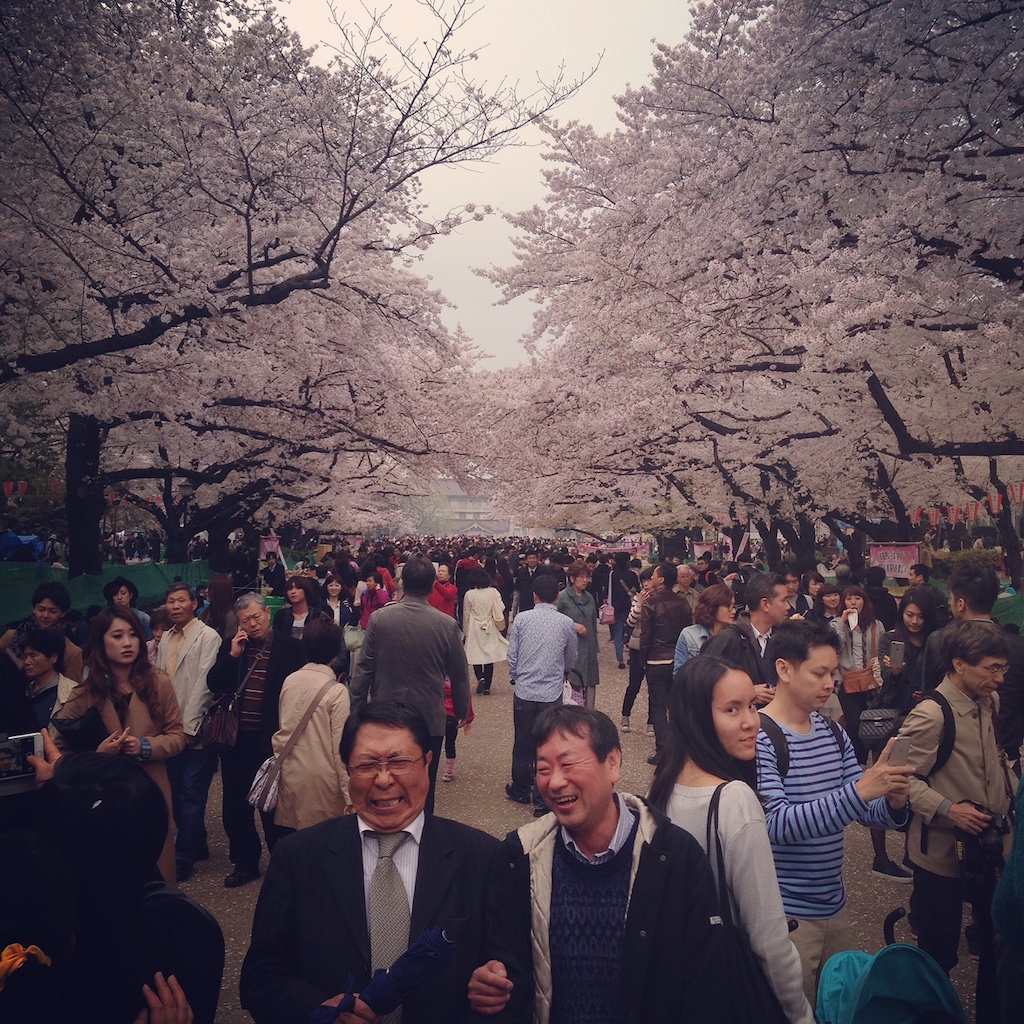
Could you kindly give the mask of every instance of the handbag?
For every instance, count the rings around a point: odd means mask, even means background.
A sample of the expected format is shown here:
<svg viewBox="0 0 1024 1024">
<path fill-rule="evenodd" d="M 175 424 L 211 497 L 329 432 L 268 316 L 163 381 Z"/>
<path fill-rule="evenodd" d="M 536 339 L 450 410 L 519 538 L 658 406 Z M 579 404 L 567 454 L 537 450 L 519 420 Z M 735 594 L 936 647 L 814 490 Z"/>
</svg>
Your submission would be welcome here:
<svg viewBox="0 0 1024 1024">
<path fill-rule="evenodd" d="M 204 712 L 197 731 L 197 735 L 203 748 L 221 751 L 232 749 L 236 745 L 239 728 L 240 707 L 238 701 L 251 675 L 265 654 L 267 645 L 265 641 L 253 663 L 235 691 L 219 696 Z"/>
<path fill-rule="evenodd" d="M 360 626 L 356 624 L 346 624 L 343 629 L 344 640 L 346 649 L 351 652 L 358 650 L 362 647 L 364 635 L 364 632 Z"/>
<path fill-rule="evenodd" d="M 880 680 L 875 674 L 875 670 L 869 666 L 857 669 L 844 671 L 842 675 L 843 690 L 847 693 L 861 693 L 874 691 L 880 687 Z M 875 658 L 877 654 L 877 625 L 872 631 L 871 659 Z M 868 660 L 866 654 L 864 660 Z"/>
<path fill-rule="evenodd" d="M 867 709 L 861 712 L 858 729 L 859 740 L 866 745 L 884 744 L 899 728 L 901 716 L 896 708 L 879 708 L 875 709 Z"/>
<path fill-rule="evenodd" d="M 726 882 L 724 856 L 718 831 L 720 796 L 726 783 L 722 783 L 715 790 L 710 802 L 707 823 L 706 844 L 709 860 L 712 855 L 712 834 L 714 839 L 720 909 L 724 933 L 723 960 L 730 965 L 730 986 L 732 990 L 733 1008 L 729 1019 L 740 1021 L 755 1021 L 759 1024 L 788 1024 L 788 1019 L 758 959 L 751 948 L 748 935 L 733 922 L 729 890 Z"/>
<path fill-rule="evenodd" d="M 606 599 L 601 605 L 599 612 L 599 623 L 603 625 L 612 625 L 615 621 L 615 610 L 611 603 L 612 579 L 612 575 L 610 571 L 608 583 L 608 594 Z"/>
<path fill-rule="evenodd" d="M 307 708 L 280 755 L 273 755 L 265 760 L 257 770 L 247 796 L 247 802 L 256 809 L 268 813 L 276 808 L 278 800 L 280 777 L 283 762 L 300 737 L 325 694 L 337 681 L 332 679 L 325 683 Z"/>
</svg>

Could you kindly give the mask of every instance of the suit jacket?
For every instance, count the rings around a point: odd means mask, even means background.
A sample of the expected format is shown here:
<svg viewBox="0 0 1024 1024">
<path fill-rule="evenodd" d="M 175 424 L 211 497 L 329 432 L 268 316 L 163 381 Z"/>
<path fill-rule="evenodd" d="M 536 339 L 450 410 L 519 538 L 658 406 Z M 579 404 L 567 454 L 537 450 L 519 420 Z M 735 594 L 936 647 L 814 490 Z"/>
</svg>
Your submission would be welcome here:
<svg viewBox="0 0 1024 1024">
<path fill-rule="evenodd" d="M 346 991 L 350 974 L 359 992 L 371 977 L 370 945 L 366 918 L 361 845 L 356 816 L 332 819 L 284 838 L 276 846 L 255 911 L 251 943 L 243 964 L 240 979 L 241 1002 L 258 1024 L 306 1024 L 309 1012 L 324 1001 Z M 457 951 L 438 977 L 422 986 L 403 1004 L 403 1024 L 443 1024 L 472 1018 L 466 998 L 469 979 L 474 969 L 482 964 L 486 887 L 496 867 L 500 843 L 490 835 L 452 821 L 427 814 L 424 824 L 409 935 L 412 941 L 427 927 L 442 926 L 457 940 Z"/>
<path fill-rule="evenodd" d="M 469 706 L 469 670 L 460 628 L 455 620 L 430 606 L 427 599 L 407 595 L 402 601 L 388 605 L 374 612 L 369 621 L 350 685 L 353 711 L 358 710 L 367 699 L 401 701 L 415 707 L 424 716 L 432 736 L 443 736 L 445 732 L 445 676 L 450 677 L 453 706 L 458 720 L 466 718 Z"/>
<path fill-rule="evenodd" d="M 190 635 L 183 637 L 179 660 L 172 682 L 181 712 L 184 729 L 187 737 L 195 737 L 204 713 L 215 698 L 207 686 L 207 676 L 217 658 L 221 643 L 221 637 L 215 630 L 199 622 L 199 627 L 190 629 Z M 167 672 L 168 639 L 170 635 L 169 630 L 157 650 L 157 668 Z"/>
</svg>

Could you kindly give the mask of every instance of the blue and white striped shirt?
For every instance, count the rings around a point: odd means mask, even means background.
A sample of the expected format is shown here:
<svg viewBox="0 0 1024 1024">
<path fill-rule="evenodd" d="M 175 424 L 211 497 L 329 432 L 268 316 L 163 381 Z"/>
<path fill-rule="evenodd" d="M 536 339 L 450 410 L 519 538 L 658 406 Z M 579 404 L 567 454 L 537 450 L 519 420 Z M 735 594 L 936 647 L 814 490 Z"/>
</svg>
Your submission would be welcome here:
<svg viewBox="0 0 1024 1024">
<path fill-rule="evenodd" d="M 789 747 L 790 765 L 784 781 L 780 775 L 774 747 L 764 730 L 757 737 L 758 790 L 763 802 L 776 871 L 786 915 L 800 919 L 827 919 L 838 913 L 846 903 L 846 894 L 842 876 L 844 828 L 855 820 L 873 827 L 892 828 L 905 824 L 905 810 L 895 819 L 884 796 L 866 803 L 855 787 L 863 774 L 848 736 L 842 731 L 844 745 L 842 755 L 832 729 L 822 715 L 815 711 L 811 716 L 811 731 L 802 735 L 780 725 Z"/>
</svg>

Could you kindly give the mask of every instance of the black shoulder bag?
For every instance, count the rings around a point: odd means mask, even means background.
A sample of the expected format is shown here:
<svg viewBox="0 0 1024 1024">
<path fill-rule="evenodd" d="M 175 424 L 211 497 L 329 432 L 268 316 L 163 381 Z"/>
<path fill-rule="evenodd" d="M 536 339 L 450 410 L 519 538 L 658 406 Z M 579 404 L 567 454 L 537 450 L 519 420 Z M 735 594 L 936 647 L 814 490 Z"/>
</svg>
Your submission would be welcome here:
<svg viewBox="0 0 1024 1024">
<path fill-rule="evenodd" d="M 755 1021 L 759 1024 L 788 1024 L 788 1020 L 758 959 L 751 948 L 748 935 L 733 922 L 729 889 L 726 881 L 724 857 L 718 830 L 720 796 L 726 782 L 715 789 L 709 808 L 707 824 L 707 848 L 709 860 L 712 856 L 712 837 L 717 865 L 717 879 L 722 921 L 725 934 L 723 962 L 729 963 L 733 1004 L 730 1019 L 741 1021 Z"/>
</svg>

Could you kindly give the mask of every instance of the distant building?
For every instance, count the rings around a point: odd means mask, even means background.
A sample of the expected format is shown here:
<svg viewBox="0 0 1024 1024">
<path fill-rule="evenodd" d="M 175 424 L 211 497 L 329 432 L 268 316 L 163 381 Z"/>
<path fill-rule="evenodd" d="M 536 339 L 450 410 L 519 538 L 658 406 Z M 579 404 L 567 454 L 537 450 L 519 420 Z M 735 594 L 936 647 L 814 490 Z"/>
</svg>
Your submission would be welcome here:
<svg viewBox="0 0 1024 1024">
<path fill-rule="evenodd" d="M 468 495 L 453 479 L 443 479 L 438 482 L 434 495 L 437 501 L 431 503 L 429 510 L 425 510 L 423 528 L 427 532 L 440 536 L 464 535 L 487 536 L 508 536 L 511 532 L 511 522 L 506 518 L 499 518 L 491 508 L 492 493 L 484 484 L 474 496 Z"/>
</svg>

